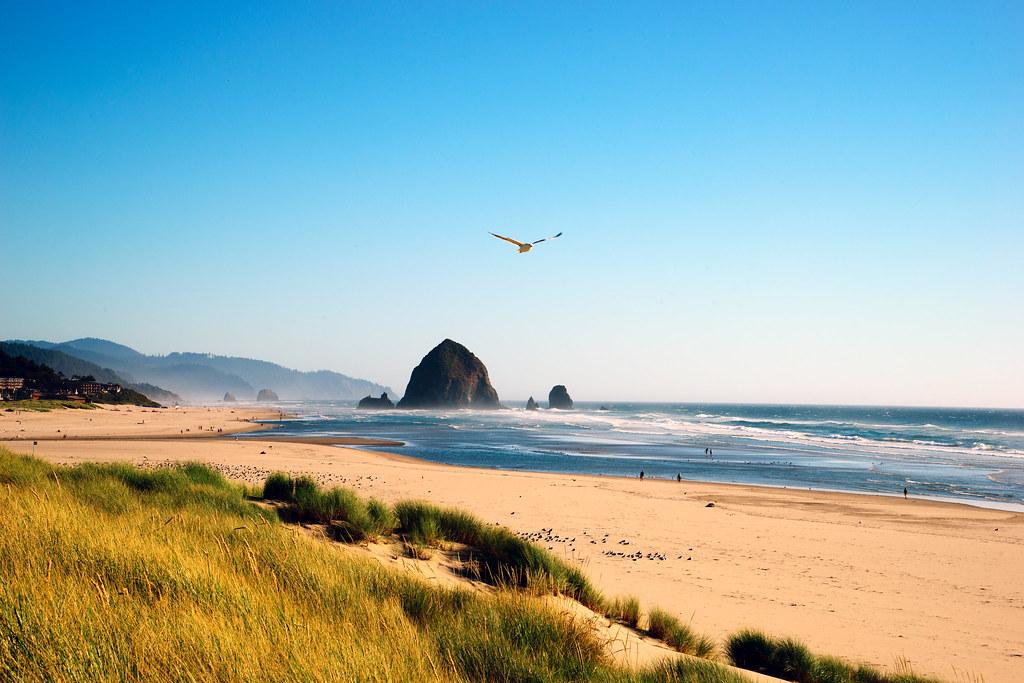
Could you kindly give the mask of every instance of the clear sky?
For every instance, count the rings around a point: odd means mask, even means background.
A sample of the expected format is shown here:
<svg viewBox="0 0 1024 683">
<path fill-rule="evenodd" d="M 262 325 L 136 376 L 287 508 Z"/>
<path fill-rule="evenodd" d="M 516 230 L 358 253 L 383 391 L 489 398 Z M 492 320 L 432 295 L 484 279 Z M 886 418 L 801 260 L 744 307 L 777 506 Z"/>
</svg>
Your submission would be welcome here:
<svg viewBox="0 0 1024 683">
<path fill-rule="evenodd" d="M 401 392 L 416 361 L 445 336 L 461 341 L 484 360 L 503 399 L 542 396 L 557 382 L 581 399 L 874 403 L 1024 406 L 1024 2 L 665 3 L 204 3 L 0 3 L 0 338 L 106 337 L 151 353 L 190 350 L 259 357 L 302 369 L 328 368 L 390 384 Z M 564 237 L 524 255 L 486 234 L 492 230 L 528 240 L 563 231 Z"/>
</svg>

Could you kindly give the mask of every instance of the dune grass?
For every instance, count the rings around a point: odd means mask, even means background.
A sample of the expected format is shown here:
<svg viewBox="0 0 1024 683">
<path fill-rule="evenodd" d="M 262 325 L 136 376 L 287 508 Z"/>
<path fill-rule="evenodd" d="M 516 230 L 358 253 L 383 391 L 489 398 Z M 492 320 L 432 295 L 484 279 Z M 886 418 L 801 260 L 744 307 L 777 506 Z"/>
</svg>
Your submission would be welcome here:
<svg viewBox="0 0 1024 683">
<path fill-rule="evenodd" d="M 852 665 L 834 657 L 814 655 L 804 644 L 789 638 L 776 638 L 756 630 L 747 629 L 737 632 L 728 638 L 725 647 L 726 656 L 735 666 L 798 683 L 939 683 L 937 679 L 916 675 L 907 667 L 902 671 L 887 674 L 866 665 Z"/>
<path fill-rule="evenodd" d="M 565 681 L 739 683 L 745 678 L 709 660 L 680 658 L 637 670 L 616 667 L 586 620 L 574 619 L 534 595 L 538 592 L 557 592 L 586 600 L 627 624 L 640 622 L 639 601 L 631 597 L 605 602 L 579 571 L 502 528 L 487 525 L 469 514 L 416 501 L 391 507 L 340 489 L 321 490 L 309 478 L 271 475 L 262 489 L 267 498 L 283 502 L 286 513 L 367 534 L 397 532 L 427 543 L 458 542 L 474 548 L 483 569 L 502 590 L 490 594 L 442 588 L 360 557 L 338 552 L 328 544 L 280 525 L 277 511 L 252 504 L 246 490 L 201 463 L 151 470 L 120 464 L 88 464 L 67 468 L 0 450 L 0 680 L 39 681 L 131 680 L 484 681 Z M 730 638 L 724 651 L 735 665 L 802 683 L 934 683 L 908 671 L 889 674 L 813 654 L 799 643 L 747 630 Z M 714 646 L 663 610 L 650 610 L 647 632 L 681 651 L 707 657 Z"/>
<path fill-rule="evenodd" d="M 388 505 L 373 499 L 365 501 L 352 490 L 338 487 L 323 490 L 309 477 L 292 477 L 285 473 L 273 473 L 266 480 L 263 489 L 263 498 L 287 503 L 286 513 L 292 520 L 325 524 L 337 540 L 352 542 L 390 534 L 398 521 Z"/>
<path fill-rule="evenodd" d="M 606 602 L 600 592 L 579 569 L 564 562 L 546 550 L 520 538 L 505 527 L 486 524 L 474 516 L 461 510 L 441 507 L 421 501 L 406 501 L 396 504 L 395 510 L 399 523 L 398 532 L 415 544 L 433 545 L 444 540 L 471 546 L 473 559 L 478 563 L 480 578 L 488 583 L 529 589 L 539 593 L 553 593 L 567 596 L 596 611 L 603 611 Z"/>
<path fill-rule="evenodd" d="M 48 412 L 57 409 L 96 409 L 97 405 L 90 402 L 84 402 L 65 400 L 50 400 L 21 400 L 0 402 L 0 410 L 7 412 L 19 411 L 36 412 Z"/>
<path fill-rule="evenodd" d="M 668 662 L 635 672 L 613 666 L 586 621 L 571 619 L 527 592 L 501 591 L 490 594 L 443 588 L 332 548 L 329 543 L 290 530 L 273 512 L 246 501 L 245 492 L 202 464 L 147 471 L 123 465 L 56 466 L 0 450 L 0 680 L 39 681 L 134 680 L 303 681 L 684 681 L 688 683 L 738 683 L 744 679 L 710 662 Z"/>
<path fill-rule="evenodd" d="M 426 549 L 446 542 L 464 544 L 478 569 L 479 578 L 489 584 L 525 588 L 541 594 L 551 593 L 569 596 L 598 611 L 604 608 L 604 598 L 579 569 L 560 560 L 547 551 L 518 537 L 507 528 L 489 525 L 465 511 L 437 506 L 423 501 L 402 501 L 391 508 L 377 500 L 364 501 L 351 489 L 335 488 L 323 490 L 310 477 L 293 477 L 285 473 L 273 473 L 265 480 L 263 498 L 286 503 L 285 514 L 293 520 L 327 524 L 338 541 L 355 541 L 397 533 L 409 545 L 414 556 L 423 556 Z"/>
<path fill-rule="evenodd" d="M 652 608 L 648 614 L 648 622 L 647 631 L 650 636 L 661 640 L 674 649 L 681 652 L 703 658 L 713 657 L 715 653 L 715 642 L 708 637 L 697 634 L 687 625 L 683 623 L 675 616 L 659 608 Z"/>
<path fill-rule="evenodd" d="M 627 597 L 617 597 L 608 601 L 605 607 L 605 613 L 609 618 L 627 625 L 633 628 L 638 628 L 641 614 L 641 608 L 639 599 L 634 596 Z"/>
</svg>

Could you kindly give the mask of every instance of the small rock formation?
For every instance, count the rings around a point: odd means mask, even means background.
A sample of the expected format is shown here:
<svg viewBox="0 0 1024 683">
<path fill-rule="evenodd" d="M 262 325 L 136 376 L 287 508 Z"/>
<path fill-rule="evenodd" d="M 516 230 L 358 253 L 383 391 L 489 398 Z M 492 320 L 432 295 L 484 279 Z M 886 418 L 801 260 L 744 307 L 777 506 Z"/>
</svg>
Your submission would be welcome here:
<svg viewBox="0 0 1024 683">
<path fill-rule="evenodd" d="M 548 401 L 550 409 L 573 409 L 573 402 L 564 385 L 555 385 L 549 393 Z"/>
<path fill-rule="evenodd" d="M 530 396 L 527 402 L 526 406 L 526 410 L 531 411 L 538 410 L 539 406 L 538 405 L 532 396 Z"/>
<path fill-rule="evenodd" d="M 394 408 L 395 404 L 391 401 L 386 392 L 381 394 L 380 398 L 375 398 L 369 395 L 361 399 L 358 403 L 357 408 L 362 409 L 385 409 Z"/>
<path fill-rule="evenodd" d="M 223 398 L 223 402 L 235 402 L 236 398 L 234 394 L 230 392 L 226 392 Z"/>
<path fill-rule="evenodd" d="M 259 391 L 257 397 L 257 401 L 278 401 L 279 399 L 277 394 L 273 390 L 264 388 Z"/>
<path fill-rule="evenodd" d="M 487 370 L 483 363 L 465 347 L 450 339 L 446 339 L 425 356 L 412 372 L 405 394 L 398 404 L 398 408 L 483 408 L 492 409 L 501 408 L 497 393 L 490 383 Z"/>
</svg>

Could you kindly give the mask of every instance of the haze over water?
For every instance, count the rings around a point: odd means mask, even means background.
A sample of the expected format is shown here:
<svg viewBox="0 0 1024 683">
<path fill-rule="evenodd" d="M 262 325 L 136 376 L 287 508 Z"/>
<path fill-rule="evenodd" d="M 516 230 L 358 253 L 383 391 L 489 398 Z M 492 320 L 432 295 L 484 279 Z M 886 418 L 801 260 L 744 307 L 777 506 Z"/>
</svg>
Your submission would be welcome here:
<svg viewBox="0 0 1024 683">
<path fill-rule="evenodd" d="M 310 436 L 353 436 L 386 438 L 405 442 L 404 446 L 379 449 L 448 464 L 502 469 L 624 476 L 674 478 L 680 473 L 684 479 L 894 494 L 908 487 L 912 495 L 1005 506 L 1024 504 L 1024 410 L 987 409 L 652 403 L 578 403 L 576 411 L 527 411 L 515 408 L 496 411 L 360 411 L 343 402 L 299 402 L 284 405 L 299 418 L 281 421 L 274 433 Z"/>
</svg>

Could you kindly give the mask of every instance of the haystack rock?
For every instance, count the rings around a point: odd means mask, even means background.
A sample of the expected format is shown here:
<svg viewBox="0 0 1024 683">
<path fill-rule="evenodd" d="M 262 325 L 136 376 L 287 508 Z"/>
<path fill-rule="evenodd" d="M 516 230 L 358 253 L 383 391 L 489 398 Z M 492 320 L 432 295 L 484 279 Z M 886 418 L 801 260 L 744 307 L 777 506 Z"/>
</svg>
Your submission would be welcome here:
<svg viewBox="0 0 1024 683">
<path fill-rule="evenodd" d="M 573 409 L 573 402 L 564 385 L 555 385 L 549 393 L 548 402 L 551 409 Z"/>
<path fill-rule="evenodd" d="M 526 410 L 531 411 L 538 410 L 539 406 L 538 405 L 532 396 L 530 396 L 527 402 L 526 406 Z"/>
<path fill-rule="evenodd" d="M 223 402 L 235 402 L 236 398 L 234 394 L 230 392 L 226 392 L 223 398 Z"/>
<path fill-rule="evenodd" d="M 497 393 L 490 383 L 486 367 L 475 355 L 462 345 L 449 339 L 445 339 L 425 356 L 413 371 L 404 396 L 398 404 L 398 408 L 478 408 L 495 409 L 500 407 Z"/>
<path fill-rule="evenodd" d="M 391 401 L 386 392 L 378 398 L 375 398 L 369 395 L 361 399 L 356 408 L 363 409 L 385 409 L 394 408 L 395 404 Z"/>
<path fill-rule="evenodd" d="M 278 401 L 279 399 L 278 395 L 274 391 L 270 389 L 261 389 L 258 393 L 257 397 L 257 401 Z"/>
</svg>

